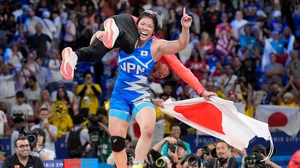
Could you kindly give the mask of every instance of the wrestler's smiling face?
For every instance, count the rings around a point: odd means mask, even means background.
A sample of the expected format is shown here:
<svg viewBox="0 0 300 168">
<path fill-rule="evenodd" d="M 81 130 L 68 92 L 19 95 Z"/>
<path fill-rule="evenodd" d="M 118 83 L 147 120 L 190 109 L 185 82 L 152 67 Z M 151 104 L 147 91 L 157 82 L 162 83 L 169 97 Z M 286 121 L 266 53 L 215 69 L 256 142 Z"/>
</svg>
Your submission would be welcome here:
<svg viewBox="0 0 300 168">
<path fill-rule="evenodd" d="M 140 34 L 140 40 L 143 41 L 148 41 L 153 34 L 154 32 L 154 27 L 155 27 L 153 19 L 152 19 L 148 17 L 145 17 L 141 19 L 138 24 L 138 30 Z"/>
</svg>

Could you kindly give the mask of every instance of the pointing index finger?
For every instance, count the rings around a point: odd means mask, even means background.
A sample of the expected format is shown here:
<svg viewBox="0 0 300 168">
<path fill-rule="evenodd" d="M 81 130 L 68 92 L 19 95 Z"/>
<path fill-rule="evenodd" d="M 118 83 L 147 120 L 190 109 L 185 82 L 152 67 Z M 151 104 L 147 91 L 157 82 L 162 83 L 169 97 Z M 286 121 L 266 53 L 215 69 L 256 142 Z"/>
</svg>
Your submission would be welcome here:
<svg viewBox="0 0 300 168">
<path fill-rule="evenodd" d="M 186 8 L 184 6 L 183 11 L 183 16 L 187 15 L 186 14 Z"/>
</svg>

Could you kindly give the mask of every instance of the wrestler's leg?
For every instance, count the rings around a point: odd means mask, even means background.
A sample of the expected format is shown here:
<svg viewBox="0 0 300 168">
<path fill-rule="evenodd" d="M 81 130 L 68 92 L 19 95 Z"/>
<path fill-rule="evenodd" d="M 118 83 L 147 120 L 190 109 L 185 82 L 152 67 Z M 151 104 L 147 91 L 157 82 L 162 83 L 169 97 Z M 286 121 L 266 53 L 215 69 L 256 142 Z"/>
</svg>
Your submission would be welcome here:
<svg viewBox="0 0 300 168">
<path fill-rule="evenodd" d="M 154 131 L 155 124 L 156 118 L 154 106 L 152 103 L 148 102 L 144 102 L 139 105 L 135 107 L 133 112 L 140 127 L 141 133 L 141 135 L 138 141 L 137 145 L 135 149 L 135 160 L 134 164 L 137 165 L 143 164 L 149 151 L 151 146 L 152 138 Z"/>
<path fill-rule="evenodd" d="M 115 163 L 118 168 L 123 168 L 127 167 L 127 161 L 125 145 L 125 140 L 127 132 L 128 126 L 129 128 L 129 123 L 131 119 L 131 115 L 129 113 L 129 108 L 125 101 L 121 98 L 117 96 L 113 95 L 111 101 L 112 102 L 110 106 L 109 117 L 109 133 L 110 131 L 112 150 L 113 154 Z"/>
</svg>

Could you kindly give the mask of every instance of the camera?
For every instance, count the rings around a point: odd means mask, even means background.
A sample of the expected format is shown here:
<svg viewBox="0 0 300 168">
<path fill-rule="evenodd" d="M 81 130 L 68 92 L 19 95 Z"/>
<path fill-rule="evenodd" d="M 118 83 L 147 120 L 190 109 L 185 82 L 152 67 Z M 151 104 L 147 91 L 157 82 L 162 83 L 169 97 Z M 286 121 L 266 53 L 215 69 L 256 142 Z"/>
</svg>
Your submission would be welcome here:
<svg viewBox="0 0 300 168">
<path fill-rule="evenodd" d="M 198 166 L 198 158 L 195 156 L 193 155 L 189 157 L 187 161 L 188 161 L 188 165 L 194 167 Z"/>
<path fill-rule="evenodd" d="M 162 158 L 158 158 L 155 163 L 155 166 L 153 167 L 162 168 L 167 168 L 167 164 Z"/>
<path fill-rule="evenodd" d="M 128 149 L 130 148 L 126 149 L 127 159 L 127 164 L 128 166 L 133 165 L 134 157 L 135 157 L 134 154 L 135 156 L 134 151 L 133 149 Z"/>
<path fill-rule="evenodd" d="M 245 157 L 244 162 L 246 163 L 246 167 L 250 166 L 251 165 L 255 165 L 255 167 L 260 168 L 265 168 L 266 166 L 264 161 L 262 161 L 263 159 L 262 155 L 258 152 L 256 151 L 252 153 L 249 156 Z"/>
<path fill-rule="evenodd" d="M 89 118 L 88 116 L 89 124 L 88 129 L 90 136 L 90 138 L 92 142 L 98 142 L 99 140 L 99 136 L 103 134 L 104 132 L 104 128 L 100 127 L 98 123 L 103 121 L 102 117 L 90 116 Z"/>
<path fill-rule="evenodd" d="M 177 145 L 175 144 L 169 144 L 168 148 L 171 152 L 175 153 L 176 149 L 177 149 Z"/>
<path fill-rule="evenodd" d="M 19 135 L 26 137 L 28 139 L 30 147 L 32 148 L 36 146 L 37 142 L 37 136 L 38 136 L 37 132 L 33 131 L 28 131 L 24 130 L 22 134 Z"/>
</svg>

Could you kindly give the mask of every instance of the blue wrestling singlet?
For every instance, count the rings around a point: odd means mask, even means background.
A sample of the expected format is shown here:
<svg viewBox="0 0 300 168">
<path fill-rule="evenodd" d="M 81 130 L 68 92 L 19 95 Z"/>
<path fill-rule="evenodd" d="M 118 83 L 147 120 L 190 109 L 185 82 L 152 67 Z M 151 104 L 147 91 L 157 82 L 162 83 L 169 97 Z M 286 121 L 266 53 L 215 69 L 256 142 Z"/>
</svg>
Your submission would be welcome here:
<svg viewBox="0 0 300 168">
<path fill-rule="evenodd" d="M 136 48 L 132 54 L 127 54 L 121 50 L 119 51 L 118 64 L 119 73 L 115 83 L 114 88 L 110 102 L 110 108 L 109 115 L 115 117 L 119 118 L 125 121 L 130 122 L 132 114 L 136 117 L 137 112 L 141 109 L 146 106 L 154 107 L 150 100 L 151 97 L 150 92 L 148 80 L 148 76 L 150 75 L 155 63 L 152 58 L 151 50 L 152 38 L 144 45 L 144 46 L 140 48 Z"/>
</svg>

